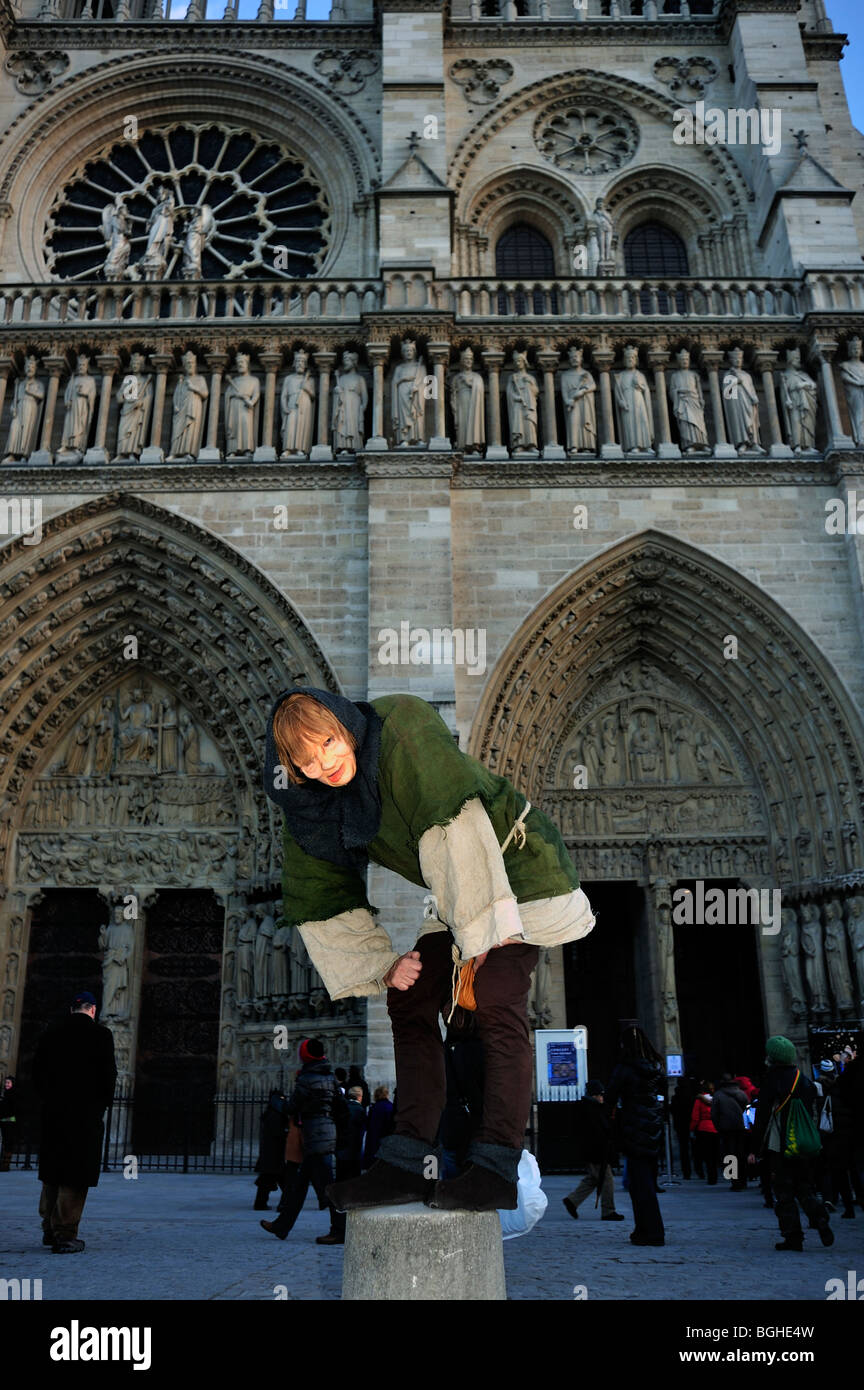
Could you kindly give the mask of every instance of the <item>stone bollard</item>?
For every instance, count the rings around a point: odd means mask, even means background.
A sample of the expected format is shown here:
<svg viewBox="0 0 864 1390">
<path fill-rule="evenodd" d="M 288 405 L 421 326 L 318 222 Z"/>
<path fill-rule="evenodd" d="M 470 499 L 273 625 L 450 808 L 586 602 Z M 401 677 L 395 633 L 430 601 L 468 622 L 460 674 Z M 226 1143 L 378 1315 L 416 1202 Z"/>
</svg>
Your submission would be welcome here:
<svg viewBox="0 0 864 1390">
<path fill-rule="evenodd" d="M 348 1212 L 344 1258 L 342 1299 L 375 1301 L 506 1300 L 501 1228 L 498 1214 L 436 1210 L 418 1202 L 400 1206 L 384 1206 Z"/>
</svg>

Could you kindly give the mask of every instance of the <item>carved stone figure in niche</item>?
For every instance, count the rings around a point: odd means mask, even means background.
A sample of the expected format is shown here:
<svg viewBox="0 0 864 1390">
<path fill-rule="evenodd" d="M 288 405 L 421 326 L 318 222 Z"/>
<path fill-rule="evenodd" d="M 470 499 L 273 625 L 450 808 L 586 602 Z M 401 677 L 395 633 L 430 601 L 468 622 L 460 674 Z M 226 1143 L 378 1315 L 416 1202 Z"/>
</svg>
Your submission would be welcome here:
<svg viewBox="0 0 864 1390">
<path fill-rule="evenodd" d="M 735 776 L 735 769 L 726 761 L 725 756 L 716 743 L 705 730 L 696 730 L 696 762 L 701 781 L 716 784 Z"/>
<path fill-rule="evenodd" d="M 672 732 L 679 780 L 685 783 L 694 783 L 702 780 L 700 768 L 697 761 L 697 752 L 699 741 L 697 733 L 686 716 L 680 716 Z"/>
<path fill-rule="evenodd" d="M 531 1002 L 531 1007 L 534 1019 L 534 1026 L 540 1028 L 547 1028 L 551 1024 L 552 1014 L 550 995 L 551 977 L 551 956 L 549 950 L 541 948 L 535 972 L 533 995 Z"/>
<path fill-rule="evenodd" d="M 827 962 L 828 976 L 835 1007 L 842 1013 L 851 1013 L 855 1007 L 852 984 L 846 953 L 846 943 L 841 902 L 832 899 L 825 905 L 825 957 Z"/>
<path fill-rule="evenodd" d="M 71 737 L 63 771 L 69 776 L 84 776 L 90 772 L 94 737 L 94 720 L 92 711 L 86 711 L 76 724 Z"/>
<path fill-rule="evenodd" d="M 238 932 L 235 959 L 235 985 L 238 1002 L 242 1004 L 248 1003 L 253 998 L 254 986 L 254 967 L 256 939 L 258 924 L 254 911 L 250 909 Z"/>
<path fill-rule="evenodd" d="M 619 756 L 620 752 L 618 721 L 616 716 L 610 715 L 603 720 L 602 731 L 602 780 L 604 786 L 612 786 L 619 785 L 623 779 L 624 770 Z"/>
<path fill-rule="evenodd" d="M 583 351 L 572 346 L 568 351 L 569 367 L 560 373 L 559 384 L 564 407 L 567 432 L 567 449 L 569 454 L 574 455 L 581 452 L 595 454 L 597 449 L 597 434 L 595 401 L 596 383 L 590 372 L 583 367 Z"/>
<path fill-rule="evenodd" d="M 4 463 L 13 463 L 18 460 L 28 458 L 35 448 L 42 405 L 46 390 L 36 378 L 38 363 L 34 356 L 28 356 L 25 362 L 23 375 L 18 378 L 13 392 L 11 421 Z"/>
<path fill-rule="evenodd" d="M 177 709 L 170 697 L 162 700 L 160 710 L 159 729 L 160 737 L 159 770 L 163 772 L 176 773 L 179 768 L 179 741 Z"/>
<path fill-rule="evenodd" d="M 709 449 L 708 433 L 705 417 L 705 403 L 699 374 L 690 368 L 690 353 L 684 348 L 676 356 L 677 369 L 669 374 L 668 387 L 673 413 L 677 422 L 682 450 L 686 455 Z"/>
<path fill-rule="evenodd" d="M 749 453 L 764 454 L 760 439 L 759 401 L 755 386 L 751 375 L 743 369 L 743 351 L 737 347 L 730 350 L 727 355 L 728 365 L 723 377 L 723 399 L 727 430 L 730 441 L 740 454 Z"/>
<path fill-rule="evenodd" d="M 71 374 L 64 393 L 64 402 L 66 409 L 59 455 L 73 456 L 80 459 L 87 447 L 91 423 L 97 396 L 97 386 L 89 372 L 90 356 L 84 352 L 77 356 L 75 371 Z"/>
<path fill-rule="evenodd" d="M 153 397 L 152 376 L 145 371 L 146 359 L 142 353 L 132 353 L 130 360 L 130 372 L 124 377 L 115 396 L 121 406 L 117 438 L 117 455 L 121 458 L 138 458 L 146 445 Z"/>
<path fill-rule="evenodd" d="M 652 450 L 654 433 L 652 400 L 648 381 L 642 372 L 638 370 L 638 350 L 631 345 L 623 350 L 624 369 L 615 374 L 615 395 L 622 449 L 627 453 L 647 452 Z"/>
<path fill-rule="evenodd" d="M 164 186 L 157 194 L 157 201 L 148 221 L 146 250 L 135 268 L 136 277 L 152 282 L 164 278 L 173 247 L 175 216 L 175 201 L 173 192 Z"/>
<path fill-rule="evenodd" d="M 333 394 L 332 413 L 333 447 L 337 454 L 352 454 L 362 449 L 364 441 L 364 420 L 368 397 L 368 391 L 365 379 L 357 369 L 358 353 L 345 351 L 342 360 L 342 370 L 337 373 Z"/>
<path fill-rule="evenodd" d="M 514 350 L 512 360 L 514 369 L 507 383 L 506 394 L 510 435 L 510 454 L 524 454 L 538 451 L 538 420 L 537 403 L 539 387 L 535 378 L 527 369 L 527 354 Z"/>
<path fill-rule="evenodd" d="M 787 349 L 786 358 L 787 365 L 780 373 L 780 393 L 787 440 L 796 453 L 815 450 L 815 441 L 818 394 L 816 382 L 801 367 L 800 349 Z"/>
<path fill-rule="evenodd" d="M 482 449 L 485 442 L 485 417 L 484 412 L 485 390 L 483 377 L 473 369 L 474 355 L 471 349 L 467 348 L 460 354 L 459 368 L 452 376 L 450 390 L 451 407 L 456 427 L 456 447 L 466 452 L 475 452 Z"/>
<path fill-rule="evenodd" d="M 656 904 L 656 920 L 658 965 L 664 1016 L 664 1020 L 667 1026 L 667 1043 L 671 1047 L 680 1045 L 679 1032 L 679 1022 L 675 973 L 674 935 L 671 917 L 671 902 L 665 901 L 665 894 Z"/>
<path fill-rule="evenodd" d="M 254 959 L 254 996 L 256 1000 L 267 1000 L 272 992 L 271 975 L 272 953 L 272 942 L 275 930 L 275 921 L 267 906 L 258 909 L 260 920 L 255 942 Z"/>
<path fill-rule="evenodd" d="M 107 204 L 103 209 L 101 222 L 103 236 L 107 253 L 102 269 L 103 278 L 107 281 L 119 280 L 123 278 L 128 267 L 131 249 L 129 235 L 131 228 L 131 222 L 119 193 L 112 204 Z"/>
<path fill-rule="evenodd" d="M 595 725 L 592 721 L 584 727 L 581 743 L 581 754 L 582 764 L 586 769 L 587 784 L 589 788 L 597 786 L 600 780 L 600 747 Z"/>
<path fill-rule="evenodd" d="M 316 385 L 313 373 L 308 370 L 308 354 L 302 349 L 294 354 L 292 371 L 284 378 L 280 398 L 282 421 L 282 433 L 283 457 L 309 454 L 313 440 Z"/>
<path fill-rule="evenodd" d="M 305 995 L 309 988 L 309 971 L 310 967 L 307 953 L 300 932 L 293 927 L 290 941 L 291 963 L 291 993 Z"/>
<path fill-rule="evenodd" d="M 822 949 L 822 938 L 818 907 L 814 904 L 805 904 L 801 909 L 801 946 L 804 957 L 805 974 L 810 995 L 811 1011 L 815 1014 L 826 1014 L 829 1010 L 828 991 Z"/>
<path fill-rule="evenodd" d="M 116 905 L 112 911 L 112 920 L 100 928 L 99 947 L 103 954 L 102 970 L 103 994 L 100 1016 L 104 1019 L 125 1019 L 129 1017 L 131 1008 L 129 985 L 130 981 L 130 963 L 134 949 L 134 924 L 123 917 L 123 905 Z"/>
<path fill-rule="evenodd" d="M 807 1010 L 799 953 L 798 924 L 796 912 L 790 908 L 782 908 L 781 913 L 781 969 L 792 1016 L 796 1021 L 806 1018 Z"/>
<path fill-rule="evenodd" d="M 396 447 L 413 447 L 425 442 L 425 366 L 423 360 L 417 358 L 416 343 L 407 338 L 401 345 L 401 362 L 394 368 L 391 379 L 391 412 L 394 438 Z"/>
<path fill-rule="evenodd" d="M 200 740 L 198 728 L 185 709 L 179 715 L 179 733 L 182 750 L 182 760 L 184 772 L 190 775 L 202 775 L 214 773 L 214 766 L 210 763 L 205 763 L 200 760 Z"/>
<path fill-rule="evenodd" d="M 598 197 L 595 202 L 595 208 L 589 219 L 589 226 L 596 238 L 598 259 L 601 266 L 614 264 L 615 225 L 613 219 L 606 210 L 604 197 Z"/>
<path fill-rule="evenodd" d="M 855 896 L 847 903 L 847 931 L 855 971 L 859 1008 L 864 1009 L 864 896 Z"/>
<path fill-rule="evenodd" d="M 272 946 L 273 950 L 272 965 L 272 995 L 279 999 L 284 999 L 290 994 L 290 966 L 289 953 L 292 928 L 283 922 L 274 931 Z"/>
<path fill-rule="evenodd" d="M 204 204 L 193 212 L 186 227 L 182 257 L 182 275 L 184 279 L 200 279 L 202 274 L 202 262 L 203 252 L 213 235 L 216 225 L 212 210 L 209 205 Z"/>
<path fill-rule="evenodd" d="M 862 362 L 862 341 L 856 337 L 848 343 L 847 360 L 840 364 L 840 373 L 843 380 L 853 437 L 857 446 L 864 446 L 864 362 Z"/>
<path fill-rule="evenodd" d="M 634 780 L 641 782 L 657 782 L 663 777 L 663 746 L 651 727 L 648 714 L 644 710 L 638 714 L 636 728 L 630 735 L 630 760 L 634 775 Z"/>
<path fill-rule="evenodd" d="M 152 767 L 156 748 L 152 720 L 152 706 L 140 687 L 134 687 L 131 692 L 130 702 L 120 710 L 121 727 L 119 733 L 119 746 L 121 763 Z"/>
<path fill-rule="evenodd" d="M 239 352 L 236 357 L 236 374 L 228 379 L 225 394 L 224 405 L 226 456 L 230 458 L 251 454 L 256 446 L 256 409 L 261 393 L 259 380 L 249 371 L 250 356 Z"/>
<path fill-rule="evenodd" d="M 209 396 L 209 388 L 204 378 L 197 371 L 197 359 L 194 353 L 187 352 L 182 357 L 183 374 L 175 388 L 173 398 L 173 418 L 170 457 L 194 462 L 200 450 L 204 424 L 205 404 Z"/>
</svg>

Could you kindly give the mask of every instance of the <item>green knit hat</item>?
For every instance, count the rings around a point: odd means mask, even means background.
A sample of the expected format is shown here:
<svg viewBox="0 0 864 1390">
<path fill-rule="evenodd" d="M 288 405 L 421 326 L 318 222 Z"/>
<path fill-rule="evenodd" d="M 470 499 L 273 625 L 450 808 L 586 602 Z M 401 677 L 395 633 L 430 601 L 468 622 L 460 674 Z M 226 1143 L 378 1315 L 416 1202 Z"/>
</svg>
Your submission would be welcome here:
<svg viewBox="0 0 864 1390">
<path fill-rule="evenodd" d="M 766 1046 L 766 1055 L 769 1062 L 776 1065 L 790 1065 L 796 1063 L 796 1049 L 793 1043 L 787 1038 L 781 1035 L 775 1035 L 768 1039 Z"/>
</svg>

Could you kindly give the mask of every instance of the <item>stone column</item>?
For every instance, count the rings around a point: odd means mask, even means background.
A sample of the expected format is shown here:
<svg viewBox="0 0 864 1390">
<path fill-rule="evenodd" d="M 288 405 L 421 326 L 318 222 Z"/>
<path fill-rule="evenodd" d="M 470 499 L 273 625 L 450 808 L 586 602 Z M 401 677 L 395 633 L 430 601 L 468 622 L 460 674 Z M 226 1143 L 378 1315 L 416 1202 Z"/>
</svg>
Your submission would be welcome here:
<svg viewBox="0 0 864 1390">
<path fill-rule="evenodd" d="M 111 403 L 111 390 L 115 373 L 119 365 L 119 359 L 115 353 L 107 353 L 97 356 L 97 363 L 102 373 L 101 391 L 94 445 L 85 452 L 83 462 L 87 464 L 104 464 L 108 462 L 108 454 L 105 446 L 107 434 L 108 420 Z"/>
<path fill-rule="evenodd" d="M 658 458 L 681 458 L 680 446 L 672 443 L 665 371 L 669 358 L 669 353 L 664 350 L 651 348 L 648 352 L 648 359 L 654 371 L 654 397 L 657 403 L 658 444 L 657 451 Z"/>
<path fill-rule="evenodd" d="M 559 442 L 557 428 L 555 392 L 555 371 L 560 362 L 558 352 L 551 350 L 537 350 L 536 359 L 543 373 L 542 421 L 543 433 L 542 458 L 561 459 L 566 458 L 566 452 Z"/>
<path fill-rule="evenodd" d="M 388 445 L 383 426 L 384 418 L 384 367 L 389 350 L 386 344 L 368 343 L 366 347 L 367 358 L 373 369 L 373 393 L 372 436 L 365 445 L 366 451 L 387 451 Z"/>
<path fill-rule="evenodd" d="M 682 1051 L 675 971 L 671 887 L 665 878 L 657 878 L 645 891 L 647 915 L 648 937 L 646 942 L 650 976 L 653 982 L 649 987 L 651 996 L 655 1003 L 655 1028 L 652 1040 L 663 1055 Z"/>
<path fill-rule="evenodd" d="M 314 353 L 314 360 L 319 373 L 318 388 L 318 443 L 312 446 L 310 453 L 310 461 L 323 461 L 332 460 L 333 456 L 330 440 L 330 377 L 337 355 L 335 351 L 319 351 Z"/>
<path fill-rule="evenodd" d="M 502 445 L 501 436 L 500 372 L 505 356 L 502 351 L 489 349 L 481 352 L 488 371 L 487 424 L 487 446 L 485 458 L 490 459 L 505 459 L 509 457 L 508 450 Z"/>
<path fill-rule="evenodd" d="M 40 448 L 31 455 L 30 463 L 39 466 L 49 465 L 53 462 L 52 441 L 59 386 L 60 375 L 68 365 L 64 356 L 46 356 L 43 360 L 43 364 L 50 374 L 46 396 Z"/>
<path fill-rule="evenodd" d="M 593 357 L 600 376 L 601 435 L 602 439 L 600 454 L 601 458 L 624 459 L 623 451 L 616 441 L 612 399 L 611 368 L 614 358 L 614 350 L 606 344 L 593 349 Z"/>
<path fill-rule="evenodd" d="M 434 1210 L 419 1201 L 401 1206 L 381 1206 L 348 1214 L 343 1271 L 342 1301 L 350 1301 L 507 1300 L 500 1221 L 496 1213 Z"/>
<path fill-rule="evenodd" d="M 856 447 L 853 439 L 844 432 L 841 418 L 832 362 L 839 346 L 835 339 L 815 333 L 810 340 L 809 347 L 811 358 L 819 365 L 822 381 L 822 393 L 826 416 L 826 450 L 839 449 L 852 449 Z"/>
<path fill-rule="evenodd" d="M 207 425 L 206 446 L 199 451 L 198 461 L 221 461 L 222 455 L 217 443 L 221 403 L 222 377 L 228 361 L 228 354 L 223 350 L 215 350 L 207 354 L 206 359 L 211 372 L 209 400 L 209 412 Z"/>
<path fill-rule="evenodd" d="M 723 353 L 717 348 L 705 348 L 701 354 L 708 378 L 715 435 L 713 451 L 715 458 L 737 458 L 737 451 L 727 440 L 719 376 L 719 369 L 723 361 Z"/>
<path fill-rule="evenodd" d="M 274 349 L 257 354 L 265 371 L 264 402 L 261 442 L 253 454 L 253 462 L 274 462 L 277 457 L 277 452 L 273 444 L 276 382 L 277 373 L 282 360 L 282 354 Z"/>
<path fill-rule="evenodd" d="M 767 407 L 771 442 L 769 453 L 771 457 L 790 458 L 794 456 L 791 447 L 783 442 L 782 434 L 776 398 L 773 371 L 779 355 L 774 351 L 759 349 L 754 356 L 756 367 L 761 374 L 765 399 Z"/>
<path fill-rule="evenodd" d="M 163 351 L 151 354 L 150 361 L 155 370 L 154 397 L 151 427 L 151 444 L 142 450 L 140 462 L 145 463 L 162 463 L 164 459 L 164 452 L 161 445 L 168 373 L 174 362 L 173 354 Z"/>
<path fill-rule="evenodd" d="M 17 1054 L 29 943 L 29 936 L 32 907 L 41 901 L 42 893 L 41 889 L 26 891 L 12 891 L 0 903 L 0 979 L 3 983 L 0 992 L 0 1070 L 4 1075 L 15 1074 L 17 1066 Z"/>
<path fill-rule="evenodd" d="M 452 447 L 451 442 L 446 434 L 446 389 L 445 374 L 450 352 L 450 344 L 445 342 L 434 342 L 428 344 L 428 355 L 433 366 L 435 387 L 434 406 L 435 423 L 433 437 L 429 440 L 428 449 L 436 451 L 449 451 Z"/>
</svg>

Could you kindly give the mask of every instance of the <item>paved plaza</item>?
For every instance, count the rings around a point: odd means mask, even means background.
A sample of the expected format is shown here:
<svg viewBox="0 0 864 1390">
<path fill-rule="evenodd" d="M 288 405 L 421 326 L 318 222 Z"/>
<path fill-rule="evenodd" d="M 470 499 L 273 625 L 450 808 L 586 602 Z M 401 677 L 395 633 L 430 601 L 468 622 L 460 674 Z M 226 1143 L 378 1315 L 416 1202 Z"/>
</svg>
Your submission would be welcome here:
<svg viewBox="0 0 864 1390">
<path fill-rule="evenodd" d="M 42 1300 L 273 1300 L 339 1300 L 341 1292 L 342 1248 L 317 1246 L 313 1238 L 327 1230 L 327 1215 L 318 1212 L 312 1194 L 289 1239 L 282 1243 L 260 1229 L 251 1176 L 141 1174 L 134 1182 L 112 1172 L 90 1194 L 80 1233 L 88 1247 L 83 1255 L 61 1257 L 42 1247 L 37 1211 L 39 1186 L 35 1173 L 0 1173 L 0 1278 L 42 1279 Z M 508 1297 L 515 1300 L 573 1300 L 575 1286 L 584 1286 L 588 1300 L 826 1300 L 826 1281 L 864 1268 L 864 1211 L 851 1221 L 832 1218 L 837 1243 L 825 1250 L 814 1232 L 807 1232 L 803 1254 L 776 1253 L 777 1223 L 755 1188 L 740 1194 L 694 1181 L 669 1187 L 660 1200 L 667 1231 L 665 1248 L 632 1248 L 627 1237 L 632 1227 L 628 1197 L 616 1182 L 616 1203 L 628 1220 L 602 1223 L 589 1198 L 574 1223 L 560 1200 L 574 1185 L 574 1178 L 555 1176 L 543 1179 L 549 1203 L 545 1217 L 529 1235 L 504 1242 Z"/>
</svg>

